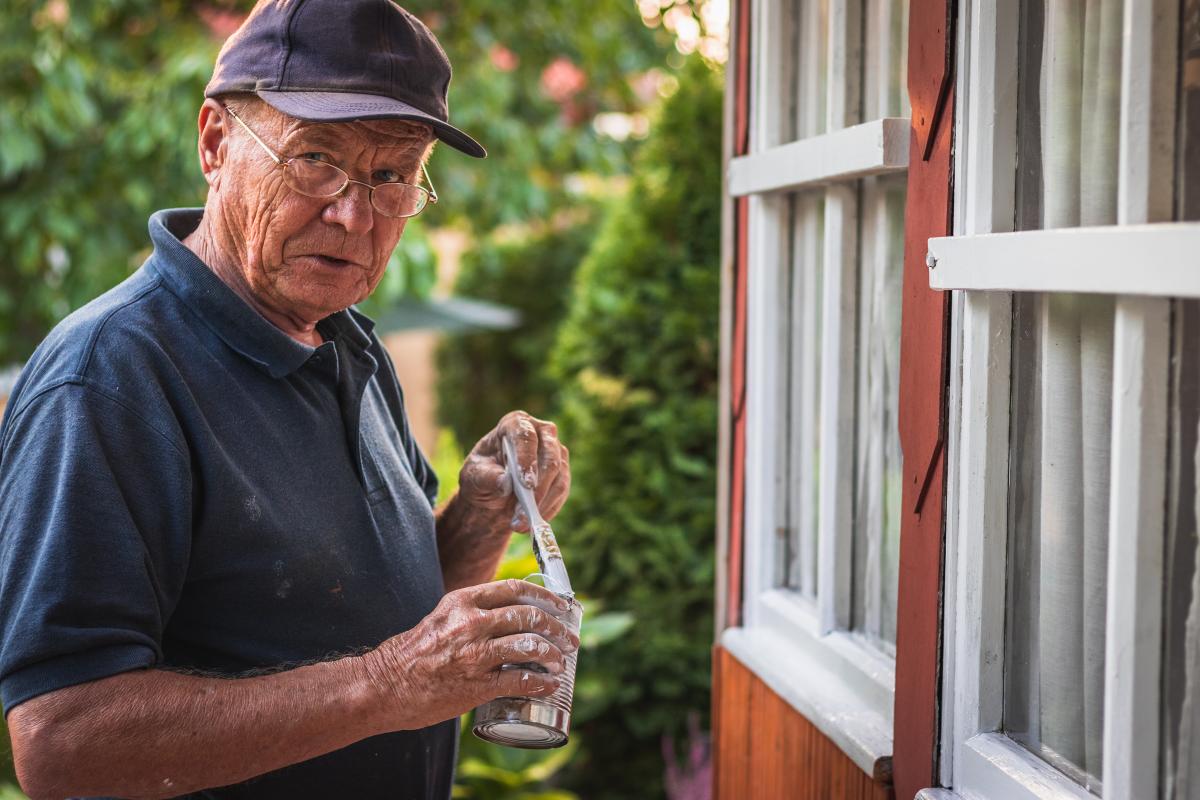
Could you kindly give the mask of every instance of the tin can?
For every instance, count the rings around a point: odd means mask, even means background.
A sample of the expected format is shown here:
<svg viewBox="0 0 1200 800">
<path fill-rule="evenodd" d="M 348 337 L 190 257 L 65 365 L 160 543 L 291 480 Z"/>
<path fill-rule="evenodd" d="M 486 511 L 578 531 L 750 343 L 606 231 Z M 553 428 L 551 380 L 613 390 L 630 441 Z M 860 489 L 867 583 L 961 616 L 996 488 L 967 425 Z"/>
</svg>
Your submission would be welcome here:
<svg viewBox="0 0 1200 800">
<path fill-rule="evenodd" d="M 528 749 L 547 749 L 561 747 L 567 743 L 569 735 L 574 683 L 578 654 L 578 650 L 566 657 L 563 671 L 558 674 L 559 687 L 553 694 L 544 698 L 512 697 L 498 697 L 478 707 L 474 716 L 473 733 L 483 740 L 507 746 Z M 570 598 L 568 611 L 555 616 L 575 633 L 579 633 L 583 609 L 575 599 Z M 500 669 L 546 672 L 540 665 L 534 663 L 505 664 Z"/>
</svg>

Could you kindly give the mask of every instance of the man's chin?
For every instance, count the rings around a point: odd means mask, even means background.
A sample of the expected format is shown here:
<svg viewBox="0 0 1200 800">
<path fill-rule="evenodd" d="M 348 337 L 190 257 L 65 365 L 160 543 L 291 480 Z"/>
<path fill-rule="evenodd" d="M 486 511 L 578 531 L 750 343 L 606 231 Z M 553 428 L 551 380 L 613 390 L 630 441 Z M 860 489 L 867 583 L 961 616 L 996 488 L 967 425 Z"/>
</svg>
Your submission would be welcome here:
<svg viewBox="0 0 1200 800">
<path fill-rule="evenodd" d="M 301 287 L 286 287 L 281 294 L 282 305 L 291 309 L 293 314 L 302 318 L 316 321 L 346 309 L 365 298 L 366 294 L 358 283 L 353 287 L 331 282 L 307 283 Z"/>
</svg>

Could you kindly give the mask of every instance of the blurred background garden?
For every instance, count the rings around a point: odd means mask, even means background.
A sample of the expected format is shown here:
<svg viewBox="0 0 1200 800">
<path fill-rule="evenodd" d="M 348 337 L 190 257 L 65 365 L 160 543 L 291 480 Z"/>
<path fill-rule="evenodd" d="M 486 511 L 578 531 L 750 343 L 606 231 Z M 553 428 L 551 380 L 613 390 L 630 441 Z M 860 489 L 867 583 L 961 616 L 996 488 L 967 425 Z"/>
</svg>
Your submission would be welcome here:
<svg viewBox="0 0 1200 800">
<path fill-rule="evenodd" d="M 403 4 L 434 29 L 456 68 L 450 95 L 452 119 L 483 142 L 491 155 L 481 162 L 439 148 L 429 166 L 442 201 L 408 226 L 379 289 L 362 308 L 379 320 L 404 385 L 413 426 L 450 496 L 463 453 L 507 411 L 518 407 L 556 422 L 572 453 L 573 493 L 554 526 L 586 610 L 571 744 L 556 751 L 521 751 L 483 744 L 463 728 L 456 798 L 543 800 L 708 797 L 709 657 L 712 633 L 722 81 L 728 10 L 726 0 L 542 0 L 516 5 L 478 0 L 416 0 Z M 203 184 L 195 156 L 195 119 L 216 52 L 253 3 L 242 0 L 3 0 L 0 15 L 0 406 L 25 359 L 56 321 L 134 272 L 148 253 L 147 218 L 155 209 L 203 204 Z M 525 537 L 515 537 L 499 577 L 522 577 L 537 571 Z M 18 799 L 5 733 L 0 761 L 0 800 Z"/>
</svg>

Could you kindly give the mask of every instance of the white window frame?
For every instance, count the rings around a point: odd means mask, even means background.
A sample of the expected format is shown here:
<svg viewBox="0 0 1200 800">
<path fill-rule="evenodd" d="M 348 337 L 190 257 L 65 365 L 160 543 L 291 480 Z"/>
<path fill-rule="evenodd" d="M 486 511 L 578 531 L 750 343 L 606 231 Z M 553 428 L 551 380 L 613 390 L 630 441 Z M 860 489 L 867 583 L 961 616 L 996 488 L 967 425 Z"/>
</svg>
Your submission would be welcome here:
<svg viewBox="0 0 1200 800">
<path fill-rule="evenodd" d="M 858 205 L 854 182 L 864 177 L 906 172 L 910 139 L 910 119 L 891 117 L 858 120 L 860 59 L 884 78 L 879 85 L 884 92 L 889 59 L 886 33 L 863 54 L 860 33 L 864 16 L 877 9 L 874 30 L 888 31 L 888 3 L 869 0 L 836 0 L 830 4 L 826 68 L 825 128 L 829 132 L 784 143 L 782 132 L 791 105 L 782 98 L 789 43 L 785 39 L 789 26 L 782 0 L 755 0 L 752 9 L 751 153 L 730 161 L 728 180 L 731 196 L 749 196 L 749 222 L 744 581 L 744 626 L 725 630 L 720 643 L 841 748 L 859 767 L 878 781 L 891 778 L 895 659 L 851 631 L 851 489 L 854 459 L 854 356 Z M 778 297 L 789 234 L 795 222 L 786 193 L 801 189 L 823 191 L 825 200 L 821 356 L 819 529 L 817 533 L 817 596 L 815 602 L 794 591 L 774 587 L 778 444 L 773 422 L 778 418 L 780 345 L 787 334 Z M 816 116 L 819 107 L 812 90 L 803 92 L 801 114 Z M 803 4 L 810 15 L 816 3 Z"/>
<path fill-rule="evenodd" d="M 1200 297 L 1194 255 L 1200 247 L 1200 225 L 1160 224 L 1173 217 L 1175 81 L 1154 79 L 1174 72 L 1178 0 L 1138 0 L 1125 2 L 1122 77 L 1119 226 L 1075 230 L 1013 232 L 1017 139 L 1017 0 L 960 0 L 956 136 L 955 237 L 930 239 L 930 281 L 935 288 L 953 289 L 952 363 L 944 623 L 941 783 L 954 791 L 925 790 L 921 798 L 1090 798 L 1094 796 L 1002 733 L 1012 305 L 1011 291 L 1067 291 L 1116 294 L 1113 396 L 1105 699 L 1103 794 L 1109 798 L 1157 798 L 1161 626 L 1170 297 Z"/>
</svg>

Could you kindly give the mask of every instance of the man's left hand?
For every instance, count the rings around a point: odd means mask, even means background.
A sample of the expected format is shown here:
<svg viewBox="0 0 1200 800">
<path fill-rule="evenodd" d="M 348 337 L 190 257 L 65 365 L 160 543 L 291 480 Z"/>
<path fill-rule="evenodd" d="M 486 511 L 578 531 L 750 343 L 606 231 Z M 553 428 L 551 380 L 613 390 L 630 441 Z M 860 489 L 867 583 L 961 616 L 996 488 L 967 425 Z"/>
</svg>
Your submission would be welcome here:
<svg viewBox="0 0 1200 800">
<path fill-rule="evenodd" d="M 529 520 L 517 508 L 514 492 L 507 471 L 502 441 L 506 436 L 512 442 L 517 455 L 518 471 L 524 484 L 533 490 L 540 514 L 548 521 L 556 515 L 568 497 L 571 480 L 568 449 L 557 439 L 557 428 L 554 423 L 537 419 L 522 411 L 513 411 L 503 417 L 494 429 L 477 443 L 468 456 L 459 474 L 459 494 L 472 508 L 496 515 L 497 527 L 511 525 L 512 530 L 529 532 Z"/>
</svg>

